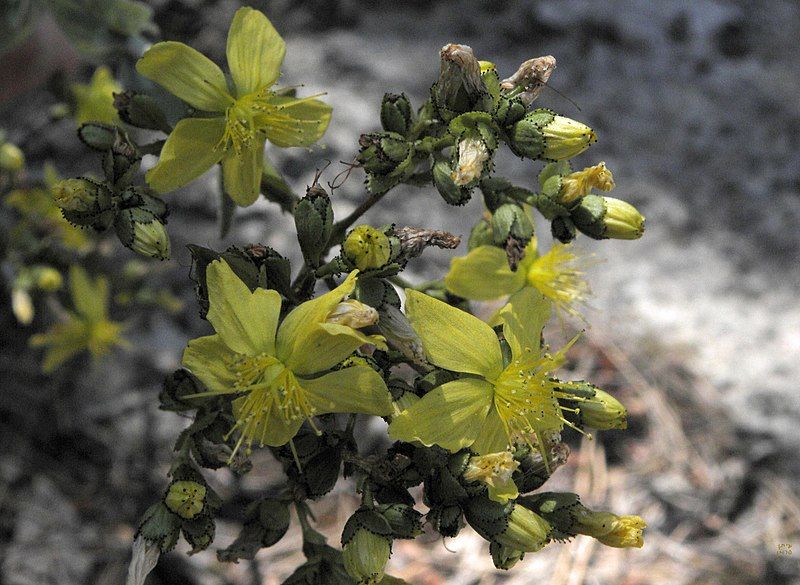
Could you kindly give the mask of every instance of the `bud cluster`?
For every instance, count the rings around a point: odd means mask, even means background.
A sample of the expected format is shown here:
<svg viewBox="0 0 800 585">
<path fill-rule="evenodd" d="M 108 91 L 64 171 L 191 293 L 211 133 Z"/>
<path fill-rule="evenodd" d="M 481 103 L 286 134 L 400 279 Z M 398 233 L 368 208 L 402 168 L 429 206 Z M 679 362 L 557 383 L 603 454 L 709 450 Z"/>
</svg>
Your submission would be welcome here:
<svg viewBox="0 0 800 585">
<path fill-rule="evenodd" d="M 84 124 L 79 131 L 79 135 L 86 144 L 102 152 L 102 166 L 105 180 L 97 180 L 85 177 L 61 180 L 52 187 L 53 198 L 66 220 L 77 227 L 89 227 L 100 232 L 113 227 L 122 244 L 141 255 L 164 260 L 170 258 L 170 241 L 165 227 L 168 211 L 166 204 L 148 188 L 132 184 L 140 166 L 141 156 L 137 149 L 124 132 L 117 128 L 98 124 Z"/>
</svg>

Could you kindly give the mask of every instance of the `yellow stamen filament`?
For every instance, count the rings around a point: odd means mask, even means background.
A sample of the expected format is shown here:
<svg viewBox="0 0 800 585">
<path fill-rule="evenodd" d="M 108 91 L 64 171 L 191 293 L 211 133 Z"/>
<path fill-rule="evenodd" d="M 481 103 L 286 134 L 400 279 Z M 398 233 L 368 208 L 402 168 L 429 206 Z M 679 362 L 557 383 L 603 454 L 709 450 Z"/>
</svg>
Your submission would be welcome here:
<svg viewBox="0 0 800 585">
<path fill-rule="evenodd" d="M 575 249 L 570 245 L 554 244 L 550 251 L 533 261 L 527 273 L 528 284 L 534 287 L 546 297 L 552 301 L 558 310 L 577 317 L 581 317 L 578 307 L 585 304 L 586 299 L 591 295 L 591 288 L 585 279 L 586 269 L 594 262 L 589 258 L 583 257 L 575 253 Z"/>
<path fill-rule="evenodd" d="M 559 431 L 564 425 L 577 428 L 562 415 L 563 409 L 556 398 L 568 398 L 570 395 L 561 391 L 558 386 L 562 384 L 551 377 L 550 373 L 559 368 L 565 361 L 564 354 L 578 340 L 579 334 L 554 355 L 533 350 L 529 347 L 523 348 L 523 355 L 519 356 L 510 363 L 495 382 L 494 404 L 502 422 L 510 444 L 523 443 L 540 452 L 547 464 L 546 445 L 547 434 L 553 431 Z"/>
</svg>

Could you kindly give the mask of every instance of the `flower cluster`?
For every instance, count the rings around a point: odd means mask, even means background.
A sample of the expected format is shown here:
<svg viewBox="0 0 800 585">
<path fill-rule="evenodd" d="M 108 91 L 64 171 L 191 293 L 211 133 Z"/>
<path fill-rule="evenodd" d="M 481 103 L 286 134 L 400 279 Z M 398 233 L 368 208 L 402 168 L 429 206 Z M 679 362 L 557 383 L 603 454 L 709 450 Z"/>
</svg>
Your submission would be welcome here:
<svg viewBox="0 0 800 585">
<path fill-rule="evenodd" d="M 604 161 L 574 172 L 569 162 L 598 139 L 591 127 L 534 104 L 556 68 L 552 55 L 530 59 L 503 81 L 491 61 L 478 61 L 470 47 L 450 43 L 440 50 L 440 71 L 426 100 L 416 109 L 405 94 L 387 93 L 380 104 L 380 128 L 361 134 L 354 165 L 366 174 L 367 199 L 346 217 L 334 218 L 332 194 L 315 181 L 300 198 L 265 157 L 265 147 L 309 147 L 324 136 L 333 110 L 316 96 L 298 97 L 293 88 L 276 88 L 287 46 L 264 13 L 244 7 L 235 14 L 226 40 L 227 71 L 182 42 L 156 42 L 135 62 L 138 73 L 185 102 L 183 117 L 167 116 L 156 96 L 123 90 L 106 67 L 98 69 L 89 84 L 72 86 L 80 139 L 101 154 L 103 178 L 81 177 L 50 182 L 48 200 L 72 226 L 114 231 L 124 245 L 147 258 L 169 259 L 168 210 L 160 195 L 183 187 L 219 164 L 222 232 L 238 206 L 251 206 L 261 195 L 293 215 L 301 264 L 295 271 L 287 256 L 260 243 L 217 250 L 190 244 L 199 306 L 214 333 L 188 341 L 180 369 L 167 377 L 160 398 L 162 409 L 193 414 L 193 421 L 179 436 L 169 484 L 162 498 L 147 510 L 137 532 L 138 550 L 166 552 L 183 536 L 196 552 L 212 545 L 220 500 L 202 470 L 228 467 L 239 475 L 250 471 L 254 449 L 268 449 L 284 468 L 286 486 L 250 503 L 240 537 L 217 555 L 226 562 L 250 557 L 284 537 L 293 507 L 301 526 L 307 560 L 285 583 L 400 583 L 385 573 L 394 540 L 415 538 L 423 529 L 416 493 L 428 508 L 423 521 L 442 536 L 455 537 L 467 524 L 486 540 L 495 566 L 506 569 L 549 544 L 586 534 L 611 547 L 641 547 L 645 525 L 642 518 L 588 510 L 574 494 L 538 491 L 568 458 L 562 432 L 627 428 L 627 410 L 614 396 L 583 380 L 564 379 L 560 371 L 580 333 L 556 350 L 545 342 L 554 313 L 566 329 L 583 311 L 591 291 L 586 279 L 592 261 L 571 242 L 582 234 L 593 239 L 636 239 L 643 235 L 644 217 L 629 203 L 605 195 L 616 183 Z M 359 224 L 362 215 L 400 184 L 419 186 L 448 205 L 461 206 L 479 192 L 486 212 L 476 219 L 464 257 L 455 257 L 442 279 L 415 285 L 403 274 L 430 246 L 448 250 L 460 246 L 460 237 L 429 227 Z M 123 342 L 122 324 L 109 319 L 107 280 L 73 266 L 69 280 L 73 312 L 31 343 L 47 347 L 44 366 L 49 371 L 83 349 L 98 357 Z M 356 475 L 361 504 L 344 526 L 339 551 L 313 529 L 307 501 L 328 494 L 341 475 Z M 495 173 L 494 157 L 504 147 L 527 163 L 546 163 L 529 185 L 517 186 Z M 358 417 L 382 417 L 392 444 L 385 451 L 361 454 L 355 431 Z M 61 287 L 60 273 L 30 270 L 25 290 Z M 19 152 L 1 145 L 0 168 L 13 175 L 24 163 Z M 535 212 L 548 221 L 554 244 L 542 251 L 546 238 L 537 238 Z M 158 155 L 158 162 L 137 180 L 144 155 Z M 141 144 L 142 129 L 164 134 L 163 140 Z M 472 301 L 494 303 L 486 322 Z"/>
</svg>

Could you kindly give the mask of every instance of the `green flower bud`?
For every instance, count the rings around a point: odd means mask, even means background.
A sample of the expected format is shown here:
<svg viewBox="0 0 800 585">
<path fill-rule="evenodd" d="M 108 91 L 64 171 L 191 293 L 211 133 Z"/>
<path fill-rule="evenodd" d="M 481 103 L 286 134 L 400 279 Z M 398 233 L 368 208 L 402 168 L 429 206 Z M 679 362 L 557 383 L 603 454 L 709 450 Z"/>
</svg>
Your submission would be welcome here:
<svg viewBox="0 0 800 585">
<path fill-rule="evenodd" d="M 502 205 L 496 209 L 492 216 L 492 231 L 495 244 L 504 247 L 511 270 L 515 270 L 524 256 L 524 250 L 534 234 L 534 227 L 530 218 L 523 208 L 516 204 L 508 203 Z"/>
<path fill-rule="evenodd" d="M 576 156 L 584 151 L 598 139 L 592 129 L 585 125 L 572 119 L 556 115 L 551 122 L 542 127 L 542 132 L 544 139 L 544 149 L 542 153 L 542 158 L 554 161 L 565 160 Z"/>
<path fill-rule="evenodd" d="M 484 100 L 489 96 L 481 76 L 481 67 L 472 50 L 468 45 L 448 44 L 441 49 L 440 54 L 441 61 L 439 78 L 432 88 L 432 98 L 441 120 L 448 121 L 462 113 L 482 108 Z"/>
<path fill-rule="evenodd" d="M 577 228 L 583 233 L 595 239 L 637 239 L 643 236 L 645 219 L 634 206 L 618 199 L 593 195 L 588 195 L 582 199 L 580 204 L 571 211 L 571 218 Z"/>
<path fill-rule="evenodd" d="M 0 146 L 0 169 L 1 169 L 10 173 L 15 173 L 20 171 L 24 168 L 25 162 L 25 157 L 22 151 L 14 144 L 6 142 Z"/>
<path fill-rule="evenodd" d="M 191 519 L 198 515 L 203 509 L 205 504 L 206 487 L 194 481 L 176 481 L 171 484 L 164 501 L 167 507 L 176 514 L 185 519 Z"/>
<path fill-rule="evenodd" d="M 345 259 L 360 270 L 376 269 L 384 266 L 390 261 L 391 253 L 391 245 L 387 235 L 374 227 L 367 225 L 360 225 L 349 232 L 342 246 L 342 253 Z"/>
<path fill-rule="evenodd" d="M 438 533 L 445 537 L 456 537 L 463 525 L 463 516 L 462 509 L 457 505 L 448 505 L 440 507 L 432 507 L 426 516 L 427 520 Z"/>
<path fill-rule="evenodd" d="M 56 268 L 46 266 L 35 267 L 34 274 L 36 287 L 42 291 L 51 292 L 59 290 L 63 284 L 63 278 L 60 272 Z"/>
<path fill-rule="evenodd" d="M 514 504 L 508 519 L 508 527 L 493 539 L 498 543 L 516 550 L 527 552 L 536 552 L 547 544 L 551 530 L 551 525 L 540 516 L 522 506 Z"/>
<path fill-rule="evenodd" d="M 133 222 L 133 240 L 130 246 L 132 250 L 142 255 L 163 260 L 169 259 L 171 250 L 169 235 L 166 230 L 164 224 L 160 221 L 156 219 L 148 223 Z"/>
<path fill-rule="evenodd" d="M 570 218 L 558 216 L 553 219 L 551 223 L 551 233 L 555 239 L 564 244 L 572 242 L 576 237 L 576 229 L 574 224 Z"/>
<path fill-rule="evenodd" d="M 421 518 L 422 514 L 409 505 L 403 504 L 391 504 L 378 507 L 379 511 L 389 524 L 392 530 L 393 538 L 406 539 L 412 539 L 421 534 L 422 532 Z"/>
<path fill-rule="evenodd" d="M 512 125 L 524 118 L 527 112 L 527 108 L 519 97 L 512 98 L 500 97 L 494 116 L 497 124 L 504 128 Z"/>
<path fill-rule="evenodd" d="M 397 133 L 405 136 L 410 129 L 413 122 L 413 113 L 410 102 L 405 94 L 394 94 L 388 93 L 383 96 L 380 114 L 381 123 L 385 131 Z"/>
<path fill-rule="evenodd" d="M 359 140 L 360 150 L 357 156 L 357 160 L 368 174 L 385 175 L 395 170 L 409 155 L 411 146 L 402 135 L 392 132 L 362 134 Z"/>
<path fill-rule="evenodd" d="M 307 263 L 315 267 L 319 264 L 321 255 L 327 248 L 333 225 L 333 212 L 329 196 L 325 190 L 317 184 L 309 188 L 306 195 L 295 205 L 294 216 L 299 244 L 304 257 Z"/>
<path fill-rule="evenodd" d="M 80 213 L 85 213 L 96 209 L 99 194 L 103 188 L 99 185 L 89 180 L 81 178 L 62 179 L 52 187 L 52 192 L 54 201 L 59 208 L 68 211 Z"/>
<path fill-rule="evenodd" d="M 497 569 L 507 570 L 512 568 L 518 562 L 524 558 L 524 552 L 519 550 L 514 549 L 493 541 L 490 544 L 490 552 L 494 564 Z"/>
<path fill-rule="evenodd" d="M 544 460 L 540 452 L 536 451 L 528 452 L 519 452 L 516 456 L 519 460 L 519 467 L 512 477 L 520 492 L 524 494 L 540 488 L 552 475 L 557 469 L 566 463 L 570 452 L 568 444 L 557 442 L 549 448 L 548 461 Z"/>
<path fill-rule="evenodd" d="M 508 144 L 510 149 L 518 156 L 534 160 L 542 157 L 545 146 L 545 141 L 542 128 L 553 121 L 555 116 L 552 111 L 544 109 L 538 109 L 527 114 L 520 120 L 512 125 L 507 131 Z"/>
<path fill-rule="evenodd" d="M 542 517 L 514 501 L 504 505 L 485 498 L 473 498 L 466 504 L 464 512 L 468 522 L 482 537 L 491 542 L 495 542 L 515 550 L 526 552 L 535 552 L 541 549 L 548 542 L 552 528 Z"/>
<path fill-rule="evenodd" d="M 619 429 L 623 429 L 627 428 L 627 410 L 616 398 L 604 391 L 598 388 L 595 393 L 594 397 L 578 403 L 578 407 L 579 411 L 578 415 L 580 424 L 600 430 Z"/>
<path fill-rule="evenodd" d="M 375 585 L 384 577 L 384 568 L 391 554 L 392 529 L 389 523 L 381 514 L 374 510 L 360 509 L 353 514 L 344 527 L 342 535 L 342 553 L 345 567 L 349 575 L 360 585 Z"/>
<path fill-rule="evenodd" d="M 146 94 L 130 91 L 125 91 L 113 94 L 114 104 L 122 121 L 136 127 L 152 130 L 159 130 L 168 134 L 172 131 L 164 113 L 158 105 L 155 99 Z"/>
<path fill-rule="evenodd" d="M 456 184 L 453 179 L 455 173 L 449 162 L 443 160 L 435 162 L 432 168 L 432 176 L 434 184 L 445 202 L 451 205 L 460 206 L 465 204 L 471 199 L 471 190 Z"/>
<path fill-rule="evenodd" d="M 491 223 L 486 218 L 482 218 L 473 226 L 467 244 L 469 252 L 470 251 L 477 247 L 493 244 L 493 237 Z"/>
<path fill-rule="evenodd" d="M 11 295 L 12 307 L 12 312 L 19 323 L 25 325 L 29 325 L 33 320 L 35 313 L 33 302 L 30 295 L 27 290 L 20 288 L 14 288 Z"/>
</svg>

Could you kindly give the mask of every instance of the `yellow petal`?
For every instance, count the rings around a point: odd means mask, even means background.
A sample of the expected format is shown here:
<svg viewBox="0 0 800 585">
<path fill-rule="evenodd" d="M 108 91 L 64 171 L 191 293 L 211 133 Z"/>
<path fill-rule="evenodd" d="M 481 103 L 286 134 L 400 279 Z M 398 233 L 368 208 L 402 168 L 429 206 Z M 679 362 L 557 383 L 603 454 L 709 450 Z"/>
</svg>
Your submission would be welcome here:
<svg viewBox="0 0 800 585">
<path fill-rule="evenodd" d="M 472 315 L 417 291 L 406 289 L 406 313 L 414 329 L 420 337 L 425 352 L 430 362 L 442 368 L 459 372 L 477 374 L 491 380 L 499 376 L 503 368 L 503 361 L 497 336 L 489 326 Z"/>
<path fill-rule="evenodd" d="M 253 293 L 242 281 L 225 261 L 218 260 L 211 263 L 206 270 L 209 304 L 208 319 L 227 346 L 235 352 L 250 355 L 266 354 L 275 355 L 275 339 L 282 298 L 277 291 L 258 288 Z"/>
<path fill-rule="evenodd" d="M 227 360 L 231 360 L 232 352 L 218 334 L 190 340 L 183 354 L 182 365 L 190 371 L 207 387 L 209 391 L 225 393 L 233 391 L 236 380 L 235 372 L 225 365 Z"/>
<path fill-rule="evenodd" d="M 137 61 L 136 68 L 139 73 L 158 84 L 177 97 L 200 110 L 212 112 L 223 112 L 234 101 L 229 92 L 224 74 L 218 66 L 199 52 L 183 43 L 169 41 L 155 44 Z"/>
<path fill-rule="evenodd" d="M 286 366 L 298 375 L 310 375 L 327 370 L 343 361 L 364 344 L 372 344 L 387 349 L 381 336 L 368 336 L 355 329 L 344 325 L 329 323 L 321 323 L 309 327 L 309 332 L 297 349 L 285 361 Z"/>
<path fill-rule="evenodd" d="M 482 301 L 495 299 L 516 292 L 525 286 L 526 272 L 522 269 L 512 272 L 508 265 L 506 254 L 502 249 L 492 246 L 479 246 L 471 251 L 464 257 L 452 258 L 450 270 L 444 281 L 448 291 L 456 295 L 469 299 Z"/>
<path fill-rule="evenodd" d="M 267 401 L 267 412 L 261 414 L 253 420 L 243 438 L 243 442 L 257 441 L 260 445 L 280 446 L 285 444 L 296 435 L 304 421 L 302 417 L 290 419 L 285 418 L 276 401 Z M 247 396 L 243 396 L 232 401 L 233 413 L 237 420 L 242 420 L 241 410 L 247 400 Z"/>
<path fill-rule="evenodd" d="M 435 444 L 450 451 L 455 452 L 473 443 L 492 404 L 493 388 L 490 383 L 471 377 L 446 383 L 432 390 L 409 408 L 393 418 L 388 431 L 392 439 L 409 442 L 418 441 L 427 446 Z"/>
<path fill-rule="evenodd" d="M 260 137 L 255 137 L 249 145 L 243 147 L 240 153 L 229 151 L 228 155 L 222 160 L 223 176 L 223 183 L 226 193 L 240 206 L 245 207 L 250 205 L 256 201 L 259 195 L 263 166 L 265 139 Z"/>
<path fill-rule="evenodd" d="M 297 98 L 281 96 L 275 96 L 270 101 L 270 106 L 265 113 L 256 116 L 256 122 L 263 131 L 270 142 L 280 147 L 310 146 L 320 139 L 324 134 L 329 124 L 332 110 L 331 106 L 319 100 L 310 98 Z"/>
<path fill-rule="evenodd" d="M 188 118 L 180 121 L 173 130 L 162 149 L 158 164 L 147 172 L 146 179 L 150 187 L 161 193 L 170 192 L 183 186 L 203 174 L 221 159 L 224 153 L 223 149 L 217 147 L 222 137 L 225 126 L 225 118 Z"/>
<path fill-rule="evenodd" d="M 503 333 L 512 351 L 513 358 L 523 356 L 525 347 L 532 349 L 533 354 L 538 354 L 541 344 L 541 333 L 551 314 L 551 303 L 536 289 L 532 287 L 525 287 L 510 298 L 508 304 L 497 313 L 497 319 L 503 323 Z"/>
<path fill-rule="evenodd" d="M 228 65 L 239 97 L 252 93 L 273 85 L 280 75 L 280 69 L 285 53 L 285 43 L 266 16 L 261 12 L 248 7 L 238 9 L 229 29 L 226 49 Z"/>
<path fill-rule="evenodd" d="M 332 413 L 358 413 L 385 416 L 392 414 L 393 408 L 390 395 L 382 377 L 370 367 L 364 366 L 354 366 L 335 371 L 316 379 L 299 381 L 302 387 L 308 394 L 309 401 L 315 407 L 315 414 Z"/>
<path fill-rule="evenodd" d="M 276 345 L 277 357 L 290 369 L 300 375 L 307 375 L 325 370 L 326 368 L 313 369 L 313 363 L 322 343 L 333 342 L 330 333 L 321 333 L 321 326 L 336 306 L 341 301 L 354 290 L 358 271 L 353 271 L 340 285 L 333 290 L 316 298 L 301 304 L 288 314 L 279 327 Z"/>
<path fill-rule="evenodd" d="M 87 272 L 80 265 L 71 265 L 70 270 L 70 290 L 72 303 L 76 311 L 85 319 L 92 322 L 99 322 L 105 320 L 107 316 L 109 294 L 108 281 L 105 277 L 99 277 L 93 282 Z"/>
<path fill-rule="evenodd" d="M 471 450 L 480 455 L 504 451 L 509 448 L 509 439 L 504 425 L 500 417 L 496 408 L 492 406 L 480 429 L 475 441 L 471 446 Z"/>
</svg>

